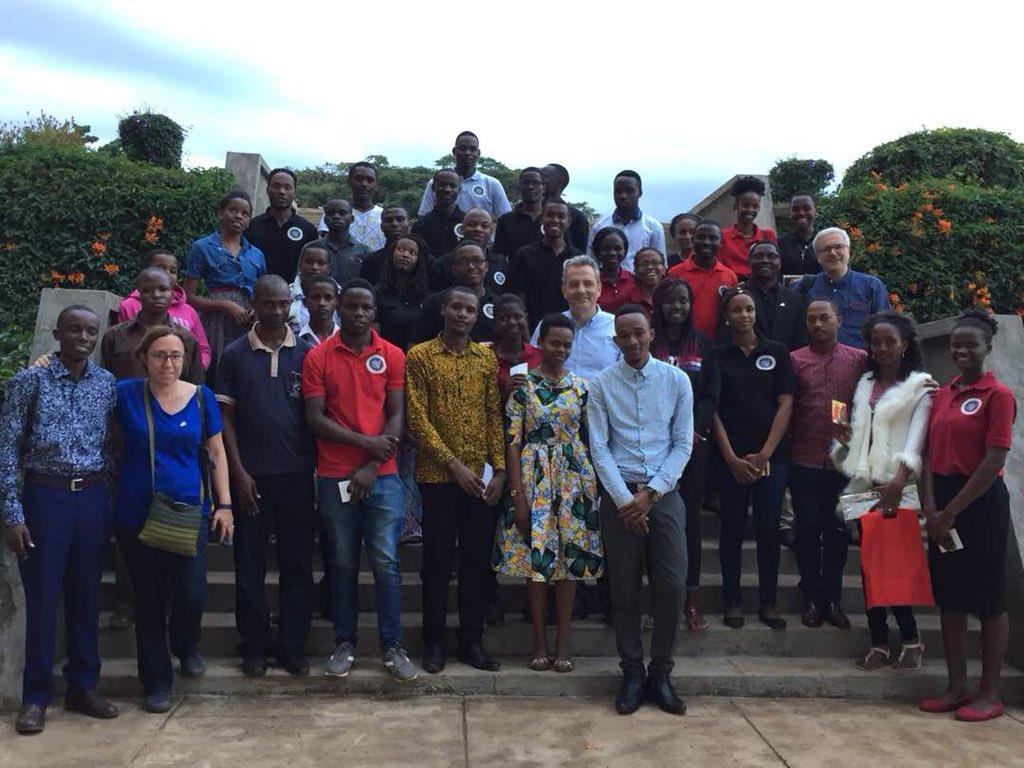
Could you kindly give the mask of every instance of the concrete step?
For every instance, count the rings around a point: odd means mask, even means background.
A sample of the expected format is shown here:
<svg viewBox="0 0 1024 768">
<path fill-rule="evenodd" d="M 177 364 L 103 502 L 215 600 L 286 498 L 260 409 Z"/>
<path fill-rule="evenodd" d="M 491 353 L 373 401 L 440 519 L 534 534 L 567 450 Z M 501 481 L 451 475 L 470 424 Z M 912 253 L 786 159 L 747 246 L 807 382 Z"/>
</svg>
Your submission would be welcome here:
<svg viewBox="0 0 1024 768">
<path fill-rule="evenodd" d="M 682 621 L 676 653 L 680 657 L 728 656 L 845 657 L 852 660 L 866 651 L 868 640 L 866 618 L 863 614 L 851 615 L 852 629 L 844 632 L 827 625 L 813 630 L 803 626 L 798 615 L 787 615 L 787 630 L 772 630 L 751 615 L 745 628 L 737 630 L 724 626 L 720 616 L 708 616 L 709 629 L 696 633 L 687 632 Z M 486 628 L 485 639 L 488 649 L 500 658 L 528 654 L 533 648 L 531 625 L 517 612 L 508 615 L 504 626 Z M 201 651 L 212 657 L 233 657 L 238 643 L 234 613 L 208 612 L 204 615 Z M 601 621 L 589 619 L 573 622 L 571 635 L 574 652 L 580 657 L 611 656 L 617 653 L 613 630 Z M 100 651 L 103 658 L 134 657 L 136 650 L 133 629 L 109 627 L 109 613 L 101 617 Z M 311 657 L 326 658 L 334 649 L 334 631 L 330 623 L 318 618 L 314 623 L 306 648 Z M 918 626 L 928 654 L 933 658 L 941 657 L 942 647 L 939 617 L 933 614 L 918 616 Z M 407 613 L 402 616 L 403 642 L 413 657 L 422 655 L 422 613 Z M 374 613 L 362 613 L 359 618 L 357 644 L 364 654 L 374 655 L 378 646 L 377 623 Z M 980 654 L 980 627 L 972 618 L 968 633 L 968 654 L 973 657 Z M 449 617 L 449 645 L 454 649 L 457 615 Z M 548 627 L 549 640 L 553 649 L 554 627 Z M 898 642 L 893 623 L 893 642 Z"/>
<path fill-rule="evenodd" d="M 421 671 L 417 680 L 407 683 L 393 682 L 374 655 L 364 655 L 346 679 L 324 676 L 322 662 L 315 661 L 310 676 L 293 677 L 275 668 L 263 679 L 246 679 L 235 660 L 209 658 L 207 675 L 197 680 L 176 679 L 176 695 L 232 695 L 255 696 L 320 694 L 394 696 L 438 694 L 465 694 L 571 696 L 597 696 L 607 698 L 610 706 L 621 679 L 617 657 L 576 658 L 576 670 L 569 674 L 529 671 L 527 657 L 505 659 L 501 672 L 483 672 L 452 661 L 440 675 L 430 675 Z M 902 700 L 908 702 L 943 691 L 946 680 L 945 665 L 939 660 L 930 658 L 920 672 L 908 673 L 885 669 L 870 673 L 858 672 L 848 658 L 780 658 L 760 656 L 732 657 L 719 655 L 679 660 L 672 678 L 682 696 L 811 697 Z M 142 696 L 134 658 L 105 661 L 97 690 L 109 696 Z M 1014 705 L 1024 702 L 1024 672 L 1004 667 L 1000 689 L 1004 702 Z M 973 680 L 980 676 L 980 662 L 970 660 L 967 671 Z M 60 680 L 59 665 L 54 676 Z"/>
</svg>

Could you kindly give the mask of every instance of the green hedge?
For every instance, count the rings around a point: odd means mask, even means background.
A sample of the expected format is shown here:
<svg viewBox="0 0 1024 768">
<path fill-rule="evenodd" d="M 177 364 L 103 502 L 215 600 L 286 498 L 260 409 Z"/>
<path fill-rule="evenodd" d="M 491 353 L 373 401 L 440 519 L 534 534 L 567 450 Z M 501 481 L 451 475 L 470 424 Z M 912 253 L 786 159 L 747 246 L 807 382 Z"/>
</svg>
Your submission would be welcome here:
<svg viewBox="0 0 1024 768">
<path fill-rule="evenodd" d="M 824 194 L 825 190 L 834 181 L 834 167 L 825 159 L 799 159 L 794 157 L 778 161 L 768 174 L 772 197 L 775 203 L 786 203 L 795 195 L 801 192 L 812 194 L 817 198 Z"/>
</svg>

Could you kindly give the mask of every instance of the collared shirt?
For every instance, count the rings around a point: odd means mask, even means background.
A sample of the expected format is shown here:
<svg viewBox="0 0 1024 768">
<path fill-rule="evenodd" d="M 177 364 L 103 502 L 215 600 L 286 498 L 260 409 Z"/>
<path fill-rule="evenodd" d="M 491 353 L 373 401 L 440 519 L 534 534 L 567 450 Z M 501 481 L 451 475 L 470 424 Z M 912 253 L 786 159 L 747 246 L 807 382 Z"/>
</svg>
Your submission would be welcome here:
<svg viewBox="0 0 1024 768">
<path fill-rule="evenodd" d="M 738 230 L 737 225 L 734 224 L 722 230 L 722 242 L 717 257 L 720 262 L 731 269 L 740 277 L 748 277 L 751 273 L 749 262 L 748 250 L 751 243 L 760 240 L 765 240 L 776 244 L 777 240 L 775 232 L 769 228 L 762 228 L 754 225 L 752 233 L 749 237 L 745 236 Z"/>
<path fill-rule="evenodd" d="M 214 232 L 209 235 L 194 241 L 186 258 L 184 275 L 203 281 L 208 291 L 220 289 L 239 289 L 251 296 L 254 283 L 258 278 L 267 273 L 266 265 L 263 252 L 251 243 L 243 236 L 241 240 L 241 248 L 237 256 L 233 256 L 221 243 L 219 232 Z"/>
<path fill-rule="evenodd" d="M 480 208 L 488 212 L 494 220 L 512 210 L 505 191 L 499 180 L 475 169 L 473 174 L 466 178 L 460 177 L 460 190 L 456 199 L 457 206 L 467 212 L 474 208 Z M 418 212 L 421 217 L 433 210 L 436 202 L 431 182 L 427 184 Z"/>
<path fill-rule="evenodd" d="M 726 289 L 737 285 L 738 279 L 735 273 L 716 258 L 711 267 L 707 269 L 702 268 L 690 257 L 668 270 L 668 275 L 682 279 L 689 284 L 693 295 L 691 310 L 694 328 L 709 338 L 715 338 L 720 311 L 720 297 Z"/>
<path fill-rule="evenodd" d="M 187 303 L 187 298 L 182 287 L 176 283 L 173 286 L 171 303 L 167 310 L 170 320 L 180 325 L 190 332 L 198 345 L 201 363 L 205 367 L 209 365 L 212 357 L 212 352 L 203 326 L 195 309 Z M 118 323 L 129 320 L 141 311 L 141 302 L 137 288 L 133 290 L 121 303 L 118 314 Z"/>
<path fill-rule="evenodd" d="M 426 213 L 421 213 L 418 219 L 412 224 L 411 231 L 424 239 L 428 246 L 431 254 L 435 258 L 450 252 L 458 242 L 460 238 L 455 232 L 455 228 L 460 226 L 465 215 L 465 211 L 456 205 L 450 213 L 446 214 L 434 207 Z"/>
<path fill-rule="evenodd" d="M 789 429 L 790 459 L 798 466 L 820 469 L 825 468 L 831 442 L 832 400 L 846 403 L 849 413 L 857 384 L 866 367 L 867 354 L 862 350 L 839 343 L 825 353 L 809 346 L 790 352 L 795 379 L 794 404 Z"/>
<path fill-rule="evenodd" d="M 308 322 L 301 326 L 296 336 L 299 339 L 307 342 L 314 346 L 317 346 L 325 341 L 338 332 L 339 328 L 336 315 L 332 323 L 332 328 L 327 334 L 322 337 L 317 335 Z"/>
<path fill-rule="evenodd" d="M 505 469 L 503 424 L 497 380 L 497 361 L 491 350 L 471 341 L 462 352 L 449 351 L 439 337 L 411 348 L 407 360 L 407 423 L 417 442 L 416 480 L 427 483 L 446 483 L 452 481 L 446 464 L 456 458 L 480 477 L 485 463 L 489 463 L 496 471 Z"/>
<path fill-rule="evenodd" d="M 372 252 L 377 251 L 385 246 L 385 237 L 380 227 L 383 208 L 377 204 L 366 211 L 360 211 L 353 205 L 351 209 L 353 221 L 349 228 L 349 232 L 352 240 L 365 246 Z M 317 228 L 318 235 L 323 236 L 329 231 L 325 217 L 322 216 Z"/>
<path fill-rule="evenodd" d="M 784 276 L 795 275 L 816 274 L 822 270 L 815 256 L 812 245 L 813 239 L 817 232 L 815 230 L 807 240 L 802 239 L 796 232 L 787 233 L 778 238 L 778 247 Z"/>
<path fill-rule="evenodd" d="M 438 336 L 443 329 L 443 320 L 440 313 L 445 291 L 438 291 L 425 298 L 410 332 L 410 343 L 414 345 L 428 341 Z M 479 297 L 477 320 L 470 331 L 470 340 L 477 342 L 490 342 L 494 340 L 494 304 L 496 296 L 485 286 L 483 295 Z"/>
<path fill-rule="evenodd" d="M 805 278 L 798 284 L 796 289 L 802 292 L 808 305 L 816 299 L 821 298 L 834 300 L 839 306 L 842 321 L 838 336 L 841 343 L 861 349 L 866 348 L 861 331 L 865 321 L 871 314 L 890 309 L 890 301 L 885 287 L 880 279 L 872 275 L 848 269 L 847 273 L 835 282 L 824 272 Z"/>
<path fill-rule="evenodd" d="M 596 233 L 605 227 L 611 226 L 623 231 L 626 236 L 628 246 L 626 255 L 621 263 L 622 267 L 632 272 L 634 255 L 640 249 L 646 247 L 656 248 L 663 256 L 666 252 L 666 239 L 663 225 L 657 219 L 644 213 L 638 209 L 636 216 L 630 222 L 620 222 L 614 213 L 602 217 L 591 227 L 588 245 L 590 251 Z"/>
<path fill-rule="evenodd" d="M 806 329 L 806 308 L 803 295 L 793 289 L 785 287 L 780 280 L 769 291 L 762 291 L 758 284 L 751 277 L 741 284 L 750 292 L 755 304 L 755 329 L 758 334 L 782 343 L 792 350 L 806 345 L 808 340 Z M 720 314 L 720 338 L 726 338 L 726 330 L 723 319 Z"/>
<path fill-rule="evenodd" d="M 690 456 L 693 439 L 693 395 L 688 377 L 679 369 L 649 356 L 643 367 L 637 370 L 622 360 L 596 375 L 588 384 L 587 414 L 591 452 L 596 471 L 604 487 L 619 508 L 630 502 L 633 495 L 626 486 L 626 482 L 645 482 L 654 491 L 664 495 L 675 487 Z"/>
<path fill-rule="evenodd" d="M 986 372 L 979 380 L 971 384 L 963 384 L 961 377 L 957 377 L 938 391 L 933 399 L 928 434 L 928 461 L 931 469 L 935 474 L 970 476 L 982 461 L 989 447 L 1011 449 L 1013 427 L 1016 417 L 1016 404 L 1013 392 L 990 372 Z"/>
<path fill-rule="evenodd" d="M 24 471 L 67 478 L 107 471 L 112 468 L 110 446 L 110 426 L 116 403 L 115 377 L 88 360 L 80 378 L 75 379 L 57 355 L 52 355 L 48 367 L 31 367 L 21 371 L 9 380 L 0 420 L 0 497 L 5 522 L 9 525 L 22 524 L 25 520 L 18 489 Z"/>
<path fill-rule="evenodd" d="M 613 314 L 620 307 L 636 301 L 640 298 L 638 290 L 633 274 L 629 271 L 620 267 L 615 280 L 607 280 L 602 271 L 601 276 L 601 283 L 602 287 L 599 301 L 602 308 L 606 311 Z"/>
<path fill-rule="evenodd" d="M 561 254 L 556 255 L 551 247 L 544 241 L 539 241 L 519 249 L 510 260 L 507 291 L 524 295 L 528 318 L 534 322 L 540 322 L 549 313 L 560 312 L 568 307 L 561 290 L 563 265 L 565 261 L 581 254 L 575 247 L 567 243 Z"/>
<path fill-rule="evenodd" d="M 329 256 L 329 273 L 342 288 L 350 279 L 360 276 L 363 260 L 370 255 L 370 250 L 364 245 L 355 241 L 351 237 L 343 244 L 338 246 L 326 236 L 312 243 L 325 249 Z"/>
<path fill-rule="evenodd" d="M 794 375 L 788 347 L 777 342 L 758 336 L 758 343 L 748 356 L 732 342 L 718 346 L 715 351 L 721 371 L 721 387 L 718 412 L 733 450 L 740 457 L 760 451 L 768 437 L 778 406 L 778 396 L 794 393 Z M 785 440 L 781 440 L 775 455 L 785 450 Z"/>
<path fill-rule="evenodd" d="M 300 253 L 304 245 L 317 239 L 316 227 L 308 220 L 300 216 L 293 210 L 289 219 L 282 224 L 278 224 L 268 208 L 266 212 L 253 218 L 245 234 L 263 253 L 266 260 L 266 271 L 271 274 L 277 274 L 287 281 L 291 281 L 295 277 Z"/>
<path fill-rule="evenodd" d="M 510 212 L 498 218 L 495 227 L 493 250 L 511 259 L 522 247 L 535 243 L 542 238 L 540 215 L 535 219 L 528 213 L 523 210 L 522 203 L 518 203 Z"/>
<path fill-rule="evenodd" d="M 391 249 L 385 246 L 368 255 L 364 255 L 360 271 L 359 276 L 375 286 L 379 283 L 382 272 L 387 260 L 391 257 Z M 424 254 L 420 254 L 421 259 Z"/>
<path fill-rule="evenodd" d="M 331 420 L 360 435 L 375 436 L 382 434 L 387 422 L 386 401 L 388 392 L 402 391 L 406 360 L 403 352 L 371 330 L 369 344 L 359 352 L 352 350 L 337 333 L 308 353 L 303 368 L 303 395 L 305 399 L 324 397 L 324 414 Z M 346 478 L 370 459 L 367 452 L 357 446 L 327 440 L 317 437 L 317 470 L 320 477 Z M 397 460 L 393 457 L 380 464 L 378 475 L 396 474 Z"/>
<path fill-rule="evenodd" d="M 407 294 L 401 294 L 393 287 L 377 286 L 377 303 L 376 320 L 379 325 L 381 336 L 405 351 L 409 347 L 411 335 L 422 308 L 423 300 L 414 300 Z"/>
<path fill-rule="evenodd" d="M 141 324 L 141 315 L 136 314 L 129 320 L 110 327 L 105 333 L 101 342 L 101 364 L 119 380 L 145 377 L 146 369 L 141 357 L 136 352 L 148 329 Z M 201 362 L 197 342 L 184 326 L 180 326 L 187 337 L 184 344 L 184 357 L 180 378 L 191 383 L 200 384 L 205 380 L 205 370 Z"/>
<path fill-rule="evenodd" d="M 565 363 L 565 369 L 588 382 L 600 372 L 620 359 L 621 354 L 614 340 L 614 315 L 599 309 L 586 323 L 579 325 L 572 316 L 570 309 L 561 313 L 574 323 L 574 336 L 570 354 Z M 539 344 L 539 321 L 529 342 L 535 346 Z"/>
<path fill-rule="evenodd" d="M 305 419 L 301 394 L 303 362 L 312 345 L 305 341 L 297 340 L 291 330 L 287 328 L 284 343 L 274 350 L 263 343 L 256 331 L 257 326 L 227 346 L 220 357 L 217 370 L 216 399 L 233 407 L 235 431 L 241 461 L 247 472 L 254 475 L 271 475 L 312 471 L 315 457 L 313 440 Z"/>
</svg>

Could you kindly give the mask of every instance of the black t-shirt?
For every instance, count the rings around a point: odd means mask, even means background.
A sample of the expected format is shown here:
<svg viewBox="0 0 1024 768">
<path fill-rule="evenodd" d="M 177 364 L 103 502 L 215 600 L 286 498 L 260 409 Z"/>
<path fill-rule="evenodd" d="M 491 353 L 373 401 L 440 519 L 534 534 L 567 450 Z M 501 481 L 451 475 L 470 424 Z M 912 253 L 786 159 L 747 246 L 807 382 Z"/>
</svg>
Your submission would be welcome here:
<svg viewBox="0 0 1024 768">
<path fill-rule="evenodd" d="M 266 212 L 253 218 L 245 235 L 248 240 L 262 251 L 264 255 L 268 274 L 277 274 L 290 283 L 295 279 L 300 252 L 307 243 L 317 240 L 319 236 L 315 226 L 309 221 L 295 213 L 282 225 L 278 225 L 268 208 Z"/>
<path fill-rule="evenodd" d="M 462 223 L 465 213 L 456 205 L 450 215 L 445 215 L 436 208 L 420 217 L 413 223 L 411 231 L 424 239 L 430 250 L 431 254 L 437 255 L 450 253 L 461 238 L 455 233 L 455 227 Z"/>
<path fill-rule="evenodd" d="M 443 321 L 440 315 L 442 301 L 445 291 L 438 291 L 425 299 L 411 330 L 410 346 L 435 338 L 443 329 Z M 485 293 L 479 300 L 479 309 L 476 322 L 470 332 L 470 340 L 477 342 L 487 342 L 494 341 L 494 294 L 485 288 Z"/>
<path fill-rule="evenodd" d="M 389 256 L 389 250 L 386 245 L 385 247 L 365 256 L 361 264 L 359 276 L 376 286 L 380 279 L 381 274 Z"/>
<path fill-rule="evenodd" d="M 718 412 L 735 454 L 740 457 L 760 451 L 769 434 L 778 406 L 778 395 L 794 395 L 795 379 L 788 348 L 780 343 L 760 337 L 757 345 L 750 355 L 744 355 L 741 349 L 731 343 L 719 345 L 715 350 L 721 381 Z M 783 454 L 785 445 L 784 439 L 776 450 L 775 455 Z"/>
<path fill-rule="evenodd" d="M 413 328 L 420 314 L 423 302 L 413 302 L 391 289 L 381 286 L 377 286 L 377 306 L 376 319 L 380 329 L 380 335 L 386 340 L 404 350 L 408 348 Z"/>
<path fill-rule="evenodd" d="M 524 212 L 520 203 L 510 212 L 499 217 L 496 224 L 493 250 L 510 258 L 522 247 L 536 242 L 541 239 L 540 218 L 535 220 L 528 213 Z"/>
<path fill-rule="evenodd" d="M 816 233 L 812 233 L 811 238 L 805 241 L 792 231 L 778 238 L 778 246 L 782 267 L 782 275 L 791 275 L 816 274 L 822 270 L 815 257 L 811 244 Z"/>
<path fill-rule="evenodd" d="M 565 250 L 557 257 L 547 244 L 542 241 L 521 248 L 512 258 L 509 265 L 509 286 L 507 290 L 524 295 L 529 319 L 530 327 L 534 327 L 548 314 L 565 310 L 569 307 L 562 294 L 562 269 L 565 261 L 582 253 L 568 242 Z"/>
</svg>

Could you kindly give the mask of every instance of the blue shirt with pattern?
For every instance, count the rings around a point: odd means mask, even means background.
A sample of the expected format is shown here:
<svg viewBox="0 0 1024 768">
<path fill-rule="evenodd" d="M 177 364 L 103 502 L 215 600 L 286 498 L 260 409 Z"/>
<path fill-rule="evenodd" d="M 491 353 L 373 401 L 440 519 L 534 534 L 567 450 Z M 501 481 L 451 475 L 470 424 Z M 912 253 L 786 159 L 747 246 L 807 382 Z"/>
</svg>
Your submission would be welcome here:
<svg viewBox="0 0 1024 768">
<path fill-rule="evenodd" d="M 24 471 L 66 478 L 111 471 L 112 467 L 110 437 L 110 428 L 116 403 L 116 378 L 110 373 L 88 360 L 80 378 L 74 378 L 57 355 L 51 355 L 48 368 L 32 367 L 21 371 L 9 381 L 0 419 L 0 497 L 5 521 L 9 526 L 26 522 L 17 486 Z"/>
<path fill-rule="evenodd" d="M 185 276 L 202 280 L 208 290 L 231 288 L 240 289 L 251 296 L 254 282 L 267 272 L 264 254 L 260 249 L 253 245 L 243 236 L 241 240 L 241 248 L 237 256 L 233 256 L 221 243 L 219 232 L 214 232 L 209 235 L 194 241 L 186 258 Z"/>
</svg>

